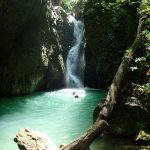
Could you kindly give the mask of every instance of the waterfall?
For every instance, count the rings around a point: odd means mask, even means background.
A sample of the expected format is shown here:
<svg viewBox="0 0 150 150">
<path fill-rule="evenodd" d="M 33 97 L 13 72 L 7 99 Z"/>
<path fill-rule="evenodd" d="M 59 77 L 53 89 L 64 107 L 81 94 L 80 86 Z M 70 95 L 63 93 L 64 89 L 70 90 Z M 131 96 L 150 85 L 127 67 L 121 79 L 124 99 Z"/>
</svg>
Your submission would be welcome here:
<svg viewBox="0 0 150 150">
<path fill-rule="evenodd" d="M 84 25 L 82 21 L 78 20 L 76 20 L 74 16 L 69 15 L 68 20 L 73 23 L 74 27 L 74 43 L 73 47 L 69 50 L 66 62 L 66 81 L 67 87 L 74 88 L 82 88 L 83 86 L 82 78 L 83 74 L 84 62 L 84 50 L 83 46 L 81 46 L 83 39 L 83 29 Z"/>
</svg>

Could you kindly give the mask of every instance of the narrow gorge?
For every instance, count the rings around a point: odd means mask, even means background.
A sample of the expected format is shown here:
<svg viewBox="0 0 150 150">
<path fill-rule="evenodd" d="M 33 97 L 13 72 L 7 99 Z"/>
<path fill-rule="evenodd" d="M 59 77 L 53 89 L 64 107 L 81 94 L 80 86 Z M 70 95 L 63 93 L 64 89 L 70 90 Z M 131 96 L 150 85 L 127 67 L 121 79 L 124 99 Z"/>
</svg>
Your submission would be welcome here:
<svg viewBox="0 0 150 150">
<path fill-rule="evenodd" d="M 41 150 L 107 150 L 149 150 L 150 144 L 150 85 L 150 4 L 149 0 L 142 0 L 138 1 L 134 0 L 32 0 L 28 1 L 10 0 L 0 0 L 0 101 L 0 150 L 30 150 L 34 149 Z"/>
</svg>

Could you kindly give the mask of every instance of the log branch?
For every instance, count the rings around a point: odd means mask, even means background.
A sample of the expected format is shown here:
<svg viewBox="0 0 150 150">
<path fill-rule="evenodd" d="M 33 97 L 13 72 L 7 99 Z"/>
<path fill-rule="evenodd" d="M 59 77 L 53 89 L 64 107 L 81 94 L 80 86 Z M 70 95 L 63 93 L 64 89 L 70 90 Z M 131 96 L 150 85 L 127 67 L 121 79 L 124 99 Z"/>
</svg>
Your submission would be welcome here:
<svg viewBox="0 0 150 150">
<path fill-rule="evenodd" d="M 72 142 L 68 145 L 63 147 L 61 150 L 85 150 L 89 148 L 89 146 L 93 141 L 93 140 L 101 134 L 103 130 L 104 129 L 108 127 L 108 123 L 104 120 L 99 120 L 97 121 L 96 121 L 90 129 L 88 129 L 86 133 L 78 139 Z"/>
</svg>

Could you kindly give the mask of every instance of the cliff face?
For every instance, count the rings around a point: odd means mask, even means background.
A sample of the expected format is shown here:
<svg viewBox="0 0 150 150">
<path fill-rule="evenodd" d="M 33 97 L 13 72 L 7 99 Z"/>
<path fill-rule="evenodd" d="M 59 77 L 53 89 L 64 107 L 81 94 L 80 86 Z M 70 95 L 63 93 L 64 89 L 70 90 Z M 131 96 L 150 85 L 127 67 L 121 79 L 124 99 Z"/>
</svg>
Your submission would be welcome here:
<svg viewBox="0 0 150 150">
<path fill-rule="evenodd" d="M 71 44 L 72 33 L 71 25 L 67 21 L 67 16 L 62 10 L 58 11 L 53 9 L 51 0 L 44 0 L 16 1 L 0 0 L 0 18 L 1 22 L 0 27 L 0 79 L 1 82 L 0 87 L 0 95 L 10 95 L 25 94 L 30 93 L 37 90 L 46 90 L 52 88 L 59 88 L 63 86 L 64 66 L 64 61 L 66 54 L 64 51 L 64 48 L 66 52 Z M 65 40 L 61 40 L 64 36 L 67 37 Z M 65 44 L 68 43 L 68 46 Z"/>
<path fill-rule="evenodd" d="M 92 77 L 93 83 L 95 79 L 95 82 L 99 87 L 104 88 L 108 87 L 112 80 L 126 48 L 128 48 L 132 42 L 134 38 L 136 33 L 137 21 L 137 10 L 136 10 L 139 4 L 137 3 L 119 2 L 108 0 L 97 0 L 91 1 L 93 0 L 88 0 L 85 4 L 84 16 L 85 26 L 85 34 L 87 42 L 87 48 L 86 52 L 87 52 L 86 60 L 88 64 L 86 70 L 86 84 L 93 84 L 88 81 L 92 81 L 91 80 L 89 75 L 93 72 L 97 72 L 93 77 L 95 76 L 94 80 Z M 94 64 L 96 64 L 96 68 L 94 70 L 93 68 Z M 91 52 L 91 55 L 87 55 L 90 54 Z"/>
</svg>

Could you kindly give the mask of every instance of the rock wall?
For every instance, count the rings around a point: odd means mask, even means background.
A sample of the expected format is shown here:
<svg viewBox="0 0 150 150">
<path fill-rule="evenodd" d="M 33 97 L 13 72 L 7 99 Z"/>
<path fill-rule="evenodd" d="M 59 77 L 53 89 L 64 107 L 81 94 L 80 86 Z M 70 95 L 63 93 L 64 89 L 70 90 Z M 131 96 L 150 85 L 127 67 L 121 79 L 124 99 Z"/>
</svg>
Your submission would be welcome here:
<svg viewBox="0 0 150 150">
<path fill-rule="evenodd" d="M 137 8 L 140 3 L 117 2 L 113 0 L 88 0 L 85 4 L 84 16 L 85 28 L 85 34 L 87 45 L 86 53 L 91 53 L 91 55 L 86 55 L 86 61 L 88 65 L 86 68 L 86 76 L 85 74 L 86 79 L 85 81 L 87 85 L 94 84 L 90 82 L 97 83 L 96 87 L 99 86 L 99 88 L 107 88 L 110 84 L 112 80 L 120 62 L 125 50 L 129 47 L 135 37 L 137 24 Z M 96 66 L 94 70 L 93 69 L 94 63 Z M 92 78 L 91 78 L 90 74 L 94 74 Z"/>
<path fill-rule="evenodd" d="M 64 62 L 67 51 L 69 49 L 66 45 L 67 42 L 70 47 L 71 43 L 71 36 L 72 31 L 71 26 L 67 21 L 66 15 L 61 11 L 55 12 L 53 9 L 51 0 L 34 0 L 28 1 L 24 0 L 20 1 L 16 1 L 0 0 L 0 18 L 1 22 L 0 27 L 0 80 L 0 95 L 14 95 L 27 94 L 39 90 L 46 90 L 63 87 L 64 66 Z M 65 35 L 67 35 L 66 39 L 62 42 L 61 39 Z"/>
</svg>

